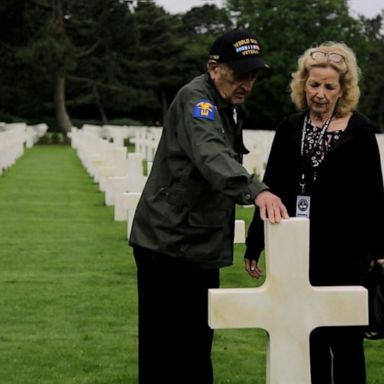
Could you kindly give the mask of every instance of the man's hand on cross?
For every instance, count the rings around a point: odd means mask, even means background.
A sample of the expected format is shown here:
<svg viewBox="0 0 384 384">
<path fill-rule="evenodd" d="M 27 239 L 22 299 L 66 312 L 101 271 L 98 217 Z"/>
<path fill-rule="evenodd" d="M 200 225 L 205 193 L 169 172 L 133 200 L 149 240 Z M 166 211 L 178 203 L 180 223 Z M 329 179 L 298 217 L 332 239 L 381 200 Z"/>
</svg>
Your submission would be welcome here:
<svg viewBox="0 0 384 384">
<path fill-rule="evenodd" d="M 258 206 L 260 210 L 260 216 L 262 220 L 268 219 L 270 223 L 275 224 L 273 223 L 278 223 L 283 219 L 288 219 L 289 217 L 288 213 L 286 208 L 279 197 L 275 195 L 268 191 L 264 191 L 256 196 L 255 202 L 256 206 Z"/>
</svg>

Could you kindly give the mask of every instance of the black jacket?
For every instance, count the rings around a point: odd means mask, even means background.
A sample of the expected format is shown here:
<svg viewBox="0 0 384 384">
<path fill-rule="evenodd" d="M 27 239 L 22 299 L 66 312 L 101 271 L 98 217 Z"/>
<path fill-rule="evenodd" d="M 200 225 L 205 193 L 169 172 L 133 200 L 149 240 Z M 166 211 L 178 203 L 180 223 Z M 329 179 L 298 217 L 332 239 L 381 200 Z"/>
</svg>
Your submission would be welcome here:
<svg viewBox="0 0 384 384">
<path fill-rule="evenodd" d="M 368 268 L 370 258 L 384 257 L 384 193 L 380 157 L 373 124 L 362 114 L 354 112 L 341 138 L 330 151 L 320 166 L 316 183 L 309 184 L 311 200 L 310 225 L 310 280 L 313 285 L 346 285 L 361 284 Z M 302 160 L 300 152 L 301 138 L 305 112 L 301 112 L 285 118 L 278 127 L 271 150 L 264 178 L 264 182 L 270 187 L 272 192 L 281 197 L 288 210 L 291 217 L 296 216 L 296 198 L 299 193 L 299 180 L 303 169 L 308 169 L 306 162 Z M 245 258 L 257 259 L 264 246 L 263 224 L 256 211 L 248 232 Z"/>
</svg>

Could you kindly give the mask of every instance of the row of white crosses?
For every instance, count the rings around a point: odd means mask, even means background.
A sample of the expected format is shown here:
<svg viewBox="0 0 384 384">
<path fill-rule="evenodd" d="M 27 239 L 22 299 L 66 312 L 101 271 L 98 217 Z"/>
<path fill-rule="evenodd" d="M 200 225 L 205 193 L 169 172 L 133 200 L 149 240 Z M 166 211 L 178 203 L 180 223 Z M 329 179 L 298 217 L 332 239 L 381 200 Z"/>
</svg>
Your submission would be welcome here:
<svg viewBox="0 0 384 384">
<path fill-rule="evenodd" d="M 267 130 L 243 130 L 243 138 L 245 146 L 250 152 L 250 153 L 244 156 L 243 163 L 244 167 L 248 170 L 249 173 L 256 173 L 261 180 L 264 174 L 265 168 L 272 143 L 274 137 L 275 131 Z"/>
<path fill-rule="evenodd" d="M 134 137 L 129 141 L 135 144 L 135 152 L 142 154 L 147 162 L 148 166 L 148 174 L 149 174 L 151 166 L 162 132 L 162 128 L 154 127 L 148 127 L 144 129 L 137 129 Z M 122 192 L 120 190 L 115 200 L 115 220 L 127 220 L 127 236 L 129 239 L 134 213 L 141 194 L 140 192 Z M 235 232 L 234 243 L 244 243 L 245 239 L 245 222 L 242 220 L 235 220 Z M 106 194 L 106 202 L 109 203 L 111 202 Z"/>
<path fill-rule="evenodd" d="M 45 135 L 48 130 L 48 125 L 45 123 L 38 123 L 40 124 L 32 125 L 27 125 L 26 128 L 26 148 L 30 148 L 34 146 L 39 140 L 41 138 Z"/>
<path fill-rule="evenodd" d="M 162 127 L 146 127 L 116 126 L 106 125 L 102 126 L 86 124 L 79 130 L 73 129 L 70 135 L 72 139 L 72 145 L 78 148 L 79 155 L 84 165 L 99 186 L 100 190 L 105 193 L 105 205 L 114 206 L 114 217 L 116 221 L 128 221 L 127 232 L 129 236 L 132 216 L 141 192 L 146 181 L 142 166 L 143 160 L 147 161 L 149 173 L 162 131 Z M 274 131 L 260 130 L 243 130 L 244 142 L 250 153 L 244 157 L 244 165 L 250 173 L 257 173 L 260 178 L 263 174 L 274 135 Z M 243 243 L 245 239 L 245 223 L 241 220 L 237 220 L 235 224 L 235 243 Z M 127 140 L 135 145 L 135 153 L 127 153 L 126 148 L 123 144 Z"/>
<path fill-rule="evenodd" d="M 274 132 L 272 131 L 256 131 L 244 130 L 244 139 L 246 146 L 250 152 L 248 155 L 244 156 L 244 167 L 251 173 L 257 173 L 260 177 L 263 174 L 268 155 L 273 138 Z M 148 162 L 152 162 L 161 134 L 162 129 L 155 127 L 148 127 L 150 128 L 137 130 L 135 135 L 136 136 L 129 141 L 135 144 L 135 152 L 143 153 L 145 158 Z M 244 243 L 245 239 L 245 222 L 242 220 L 235 220 L 235 234 L 234 243 Z M 138 197 L 134 197 L 130 196 L 129 201 L 133 199 L 138 200 Z M 130 224 L 128 221 L 128 235 L 130 230 Z"/>
<path fill-rule="evenodd" d="M 147 175 L 150 172 L 153 158 L 161 135 L 161 128 L 155 127 L 128 127 L 131 131 L 125 130 L 120 134 L 116 133 L 120 127 L 104 126 L 86 124 L 81 129 L 73 128 L 69 134 L 72 146 L 76 151 L 83 165 L 93 179 L 99 186 L 99 190 L 105 193 L 105 205 L 114 207 L 114 221 L 127 221 L 127 237 L 129 237 L 135 211 L 147 178 L 143 171 L 143 161 L 147 160 Z M 245 221 L 236 219 L 235 226 L 235 243 L 245 243 Z M 135 153 L 128 153 L 127 148 L 115 139 L 122 137 L 135 144 Z M 114 134 L 110 133 L 112 128 L 116 130 Z"/>
<path fill-rule="evenodd" d="M 146 180 L 143 174 L 143 155 L 135 153 L 128 153 L 127 147 L 123 145 L 119 145 L 102 136 L 102 132 L 101 127 L 89 125 L 81 129 L 73 128 L 70 133 L 71 143 L 72 147 L 76 149 L 78 155 L 82 163 L 95 182 L 99 184 L 99 189 L 105 193 L 105 199 L 106 205 L 114 205 L 116 192 L 125 191 L 141 191 Z"/>
<path fill-rule="evenodd" d="M 114 206 L 114 219 L 117 221 L 128 221 L 128 216 L 132 219 L 132 215 L 131 210 L 135 210 L 138 200 L 147 178 L 144 174 L 143 169 L 143 164 L 144 156 L 140 153 L 129 153 L 126 146 L 122 145 L 127 138 L 135 136 L 131 126 L 127 129 L 122 128 L 122 133 L 117 132 L 120 127 L 105 127 L 93 125 L 86 125 L 79 129 L 73 128 L 70 133 L 71 143 L 72 147 L 76 149 L 78 155 L 83 165 L 93 179 L 95 183 L 98 183 L 100 192 L 104 192 L 105 202 L 106 206 Z"/>
<path fill-rule="evenodd" d="M 13 165 L 24 153 L 25 147 L 30 148 L 37 142 L 39 138 L 43 136 L 47 130 L 47 125 L 43 123 L 35 126 L 28 126 L 25 122 L 19 123 L 0 123 L 0 175 L 7 169 Z"/>
<path fill-rule="evenodd" d="M 249 154 L 245 155 L 243 163 L 245 168 L 247 169 L 249 173 L 256 173 L 261 180 L 264 174 L 275 131 L 271 130 L 243 130 L 243 137 L 245 145 L 250 152 Z M 382 171 L 384 176 L 384 134 L 376 134 L 378 144 L 381 158 Z"/>
<path fill-rule="evenodd" d="M 6 170 L 10 167 L 16 163 L 17 159 L 21 157 L 24 153 L 25 133 L 26 123 L 14 125 L 15 124 L 7 124 L 2 125 L 0 132 L 0 175 Z"/>
<path fill-rule="evenodd" d="M 114 219 L 117 221 L 127 221 L 127 238 L 129 236 L 135 210 L 141 195 L 142 190 L 146 182 L 147 176 L 143 176 L 143 161 L 147 161 L 147 175 L 150 173 L 152 162 L 161 136 L 162 128 L 158 127 L 140 127 L 135 129 L 133 137 L 130 137 L 129 142 L 134 144 L 135 148 L 134 153 L 129 154 L 130 160 L 128 163 L 127 178 L 115 178 L 109 181 L 114 187 L 106 191 L 105 200 L 106 205 L 114 205 Z"/>
<path fill-rule="evenodd" d="M 135 147 L 135 152 L 142 153 L 144 156 L 146 161 L 151 162 L 153 161 L 154 157 L 162 132 L 162 127 L 148 127 L 146 128 L 137 130 L 135 136 L 129 142 L 134 143 Z"/>
</svg>

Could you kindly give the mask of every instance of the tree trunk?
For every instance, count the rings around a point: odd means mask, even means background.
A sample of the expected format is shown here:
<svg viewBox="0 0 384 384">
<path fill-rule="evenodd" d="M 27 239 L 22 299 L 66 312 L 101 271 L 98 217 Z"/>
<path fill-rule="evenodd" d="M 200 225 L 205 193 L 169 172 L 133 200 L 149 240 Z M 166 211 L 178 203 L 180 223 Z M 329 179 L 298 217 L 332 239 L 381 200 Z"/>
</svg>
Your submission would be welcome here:
<svg viewBox="0 0 384 384">
<path fill-rule="evenodd" d="M 65 133 L 71 130 L 72 124 L 66 110 L 65 97 L 65 78 L 63 75 L 57 74 L 55 80 L 54 100 L 55 112 L 57 124 L 60 130 Z"/>
<path fill-rule="evenodd" d="M 101 100 L 100 95 L 96 86 L 93 87 L 93 92 L 95 99 L 96 104 L 100 114 L 103 124 L 107 124 L 108 120 L 107 116 L 102 104 Z"/>
</svg>

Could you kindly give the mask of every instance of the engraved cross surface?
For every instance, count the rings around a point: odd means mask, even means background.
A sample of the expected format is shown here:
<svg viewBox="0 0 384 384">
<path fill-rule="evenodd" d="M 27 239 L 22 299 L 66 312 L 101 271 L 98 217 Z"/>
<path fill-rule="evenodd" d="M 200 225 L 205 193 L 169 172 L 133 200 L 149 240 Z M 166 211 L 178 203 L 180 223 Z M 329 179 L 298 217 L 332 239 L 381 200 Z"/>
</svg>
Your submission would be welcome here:
<svg viewBox="0 0 384 384">
<path fill-rule="evenodd" d="M 243 288 L 209 289 L 209 326 L 214 329 L 235 328 L 260 328 L 266 330 L 268 335 L 266 384 L 310 384 L 309 335 L 314 328 L 325 326 L 347 326 L 368 324 L 368 304 L 367 289 L 358 286 L 316 287 L 309 285 L 309 220 L 302 218 L 292 218 L 273 225 L 265 221 L 266 267 L 267 271 L 265 284 L 258 288 Z"/>
</svg>

